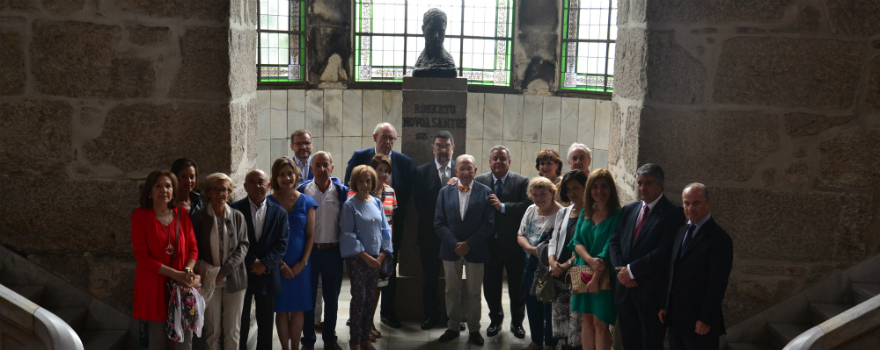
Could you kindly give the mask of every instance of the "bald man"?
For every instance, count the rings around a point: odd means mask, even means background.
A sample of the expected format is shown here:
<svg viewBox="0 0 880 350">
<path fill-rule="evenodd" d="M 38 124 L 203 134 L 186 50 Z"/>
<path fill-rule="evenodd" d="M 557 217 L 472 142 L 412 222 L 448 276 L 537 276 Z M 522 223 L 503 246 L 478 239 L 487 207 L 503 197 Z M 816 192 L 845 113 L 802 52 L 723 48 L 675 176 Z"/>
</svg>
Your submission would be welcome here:
<svg viewBox="0 0 880 350">
<path fill-rule="evenodd" d="M 286 253 L 289 236 L 289 227 L 285 209 L 279 205 L 266 200 L 270 180 L 262 170 L 254 169 L 246 175 L 244 187 L 249 196 L 229 205 L 244 214 L 250 246 L 245 257 L 245 265 L 249 271 L 247 276 L 248 282 L 241 318 L 240 339 L 240 350 L 246 350 L 249 329 L 251 302 L 254 301 L 256 310 L 256 320 L 258 327 L 257 350 L 272 350 L 275 295 L 281 291 L 281 276 L 278 263 Z"/>
</svg>

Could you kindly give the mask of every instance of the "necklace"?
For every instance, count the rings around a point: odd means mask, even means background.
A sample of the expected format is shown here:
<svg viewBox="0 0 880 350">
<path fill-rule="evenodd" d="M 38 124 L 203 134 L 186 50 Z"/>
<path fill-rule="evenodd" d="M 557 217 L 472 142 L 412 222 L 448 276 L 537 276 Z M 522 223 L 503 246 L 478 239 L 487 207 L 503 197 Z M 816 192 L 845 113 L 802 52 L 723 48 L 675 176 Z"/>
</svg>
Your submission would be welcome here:
<svg viewBox="0 0 880 350">
<path fill-rule="evenodd" d="M 168 255 L 173 255 L 174 253 L 174 248 L 172 244 L 172 240 L 171 235 L 169 232 L 171 224 L 173 223 L 174 218 L 173 211 L 172 213 L 172 219 L 170 223 L 166 226 L 159 221 L 163 231 L 166 235 L 168 242 L 166 247 L 165 252 Z"/>
</svg>

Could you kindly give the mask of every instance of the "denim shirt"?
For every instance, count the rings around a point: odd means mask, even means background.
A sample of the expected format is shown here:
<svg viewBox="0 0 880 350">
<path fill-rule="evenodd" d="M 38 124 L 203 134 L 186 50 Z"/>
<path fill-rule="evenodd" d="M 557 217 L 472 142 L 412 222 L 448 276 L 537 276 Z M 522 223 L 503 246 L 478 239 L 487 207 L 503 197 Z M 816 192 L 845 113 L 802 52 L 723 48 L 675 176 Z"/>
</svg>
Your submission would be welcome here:
<svg viewBox="0 0 880 350">
<path fill-rule="evenodd" d="M 391 233 L 380 202 L 375 197 L 368 203 L 353 197 L 344 203 L 341 215 L 340 246 L 341 254 L 343 258 L 355 256 L 363 251 L 372 256 L 377 256 L 383 248 L 392 253 Z"/>
</svg>

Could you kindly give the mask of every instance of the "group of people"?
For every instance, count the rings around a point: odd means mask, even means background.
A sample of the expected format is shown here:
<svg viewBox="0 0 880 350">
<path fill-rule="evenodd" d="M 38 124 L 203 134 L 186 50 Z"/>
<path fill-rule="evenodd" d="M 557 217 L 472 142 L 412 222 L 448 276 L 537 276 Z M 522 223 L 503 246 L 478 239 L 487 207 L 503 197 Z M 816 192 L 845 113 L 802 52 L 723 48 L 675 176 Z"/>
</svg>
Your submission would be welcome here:
<svg viewBox="0 0 880 350">
<path fill-rule="evenodd" d="M 132 215 L 132 241 L 137 262 L 133 316 L 145 323 L 151 349 L 166 349 L 168 279 L 184 287 L 199 284 L 207 302 L 202 339 L 208 349 L 246 349 L 252 302 L 256 313 L 258 349 L 272 349 L 274 321 L 283 349 L 313 349 L 320 330 L 325 349 L 340 349 L 335 331 L 344 269 L 348 271 L 351 288 L 350 322 L 350 349 L 373 350 L 371 343 L 382 336 L 372 321 L 378 308 L 382 322 L 393 328 L 402 327 L 395 313 L 396 271 L 403 235 L 406 204 L 416 197 L 418 255 L 422 264 L 422 330 L 445 323 L 446 330 L 438 341 L 449 342 L 467 329 L 469 342 L 481 346 L 481 296 L 485 294 L 490 322 L 485 335 L 496 337 L 504 322 L 502 286 L 506 270 L 512 335 L 525 338 L 524 320 L 527 313 L 531 339 L 528 349 L 611 349 L 610 325 L 619 322 L 624 349 L 662 349 L 667 330 L 672 349 L 717 349 L 724 330 L 721 306 L 732 262 L 731 237 L 711 218 L 709 188 L 697 182 L 684 187 L 681 206 L 664 196 L 665 173 L 657 164 L 645 164 L 636 171 L 640 200 L 623 206 L 612 174 L 603 168 L 590 172 L 591 150 L 578 142 L 568 148 L 567 163 L 571 170 L 562 175 L 562 157 L 556 149 L 541 150 L 534 162 L 540 176 L 529 179 L 510 170 L 513 154 L 502 144 L 489 149 L 489 171 L 479 174 L 474 157 L 465 153 L 454 158 L 455 140 L 449 131 L 437 131 L 430 140 L 434 159 L 415 168 L 410 157 L 391 149 L 398 136 L 392 124 L 380 123 L 373 132 L 374 146 L 352 154 L 342 181 L 333 176 L 334 162 L 330 152 L 312 152 L 311 134 L 299 129 L 290 136 L 294 158 L 282 157 L 274 161 L 269 176 L 259 169 L 248 172 L 243 185 L 248 197 L 228 204 L 235 183 L 222 172 L 206 176 L 199 195 L 197 163 L 185 158 L 175 161 L 169 169 L 150 172 L 142 189 L 139 208 Z M 552 298 L 539 297 L 535 290 L 548 282 L 558 286 Z M 195 340 L 188 330 L 173 347 L 187 350 Z M 438 281 L 441 273 L 445 280 L 445 309 L 441 309 Z M 588 266 L 592 274 L 574 273 Z"/>
</svg>

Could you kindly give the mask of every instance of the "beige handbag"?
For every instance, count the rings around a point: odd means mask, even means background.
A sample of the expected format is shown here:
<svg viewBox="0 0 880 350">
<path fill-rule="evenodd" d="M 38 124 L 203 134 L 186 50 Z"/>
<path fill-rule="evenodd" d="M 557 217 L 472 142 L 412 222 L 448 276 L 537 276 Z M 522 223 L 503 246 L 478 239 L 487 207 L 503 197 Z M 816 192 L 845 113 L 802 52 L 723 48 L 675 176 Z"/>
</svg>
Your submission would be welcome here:
<svg viewBox="0 0 880 350">
<path fill-rule="evenodd" d="M 586 292 L 586 282 L 589 282 L 591 278 L 596 278 L 592 268 L 587 264 L 584 265 L 570 268 L 568 272 L 568 275 L 571 281 L 572 290 L 572 294 L 581 294 Z M 611 287 L 609 271 L 605 271 L 600 277 L 599 286 L 599 290 L 610 290 Z"/>
</svg>

